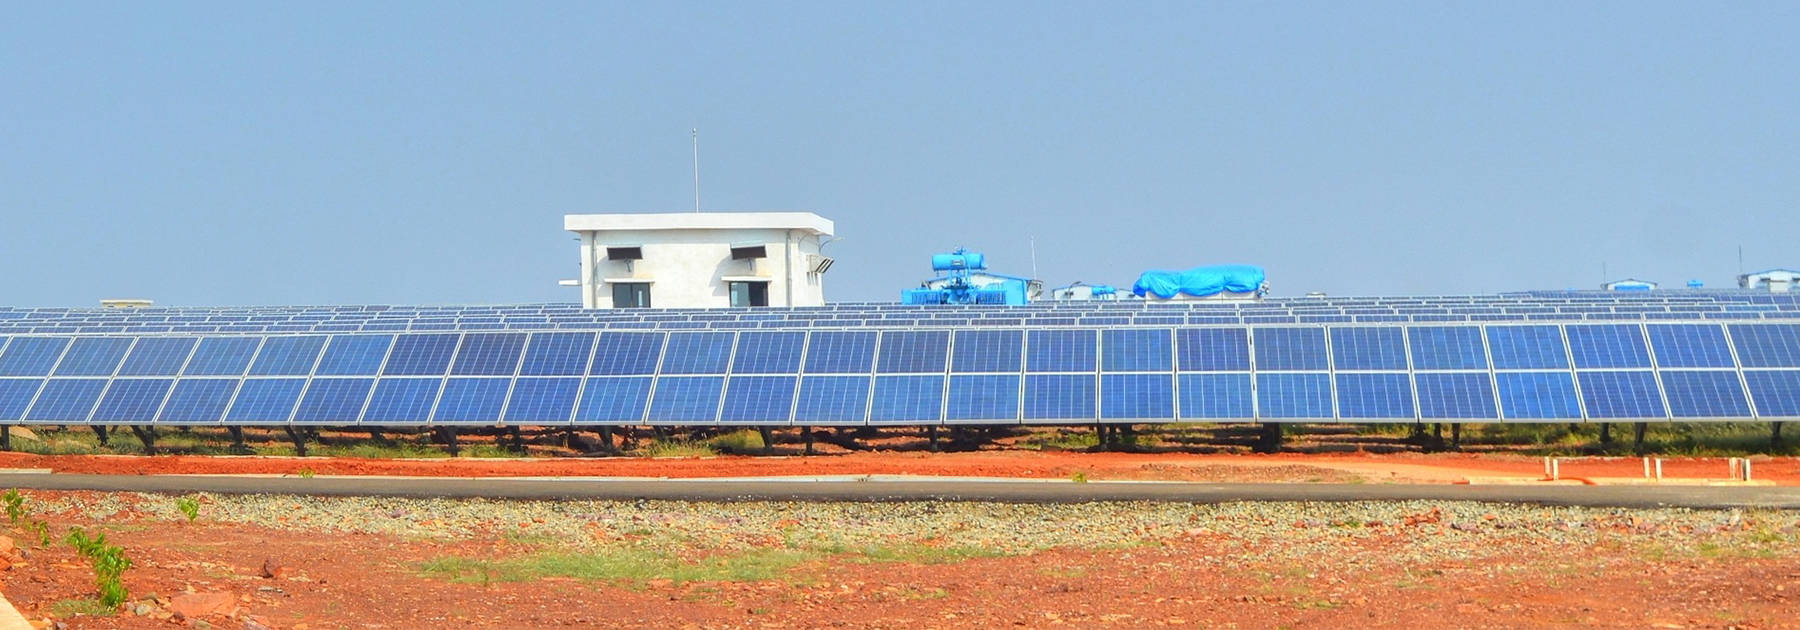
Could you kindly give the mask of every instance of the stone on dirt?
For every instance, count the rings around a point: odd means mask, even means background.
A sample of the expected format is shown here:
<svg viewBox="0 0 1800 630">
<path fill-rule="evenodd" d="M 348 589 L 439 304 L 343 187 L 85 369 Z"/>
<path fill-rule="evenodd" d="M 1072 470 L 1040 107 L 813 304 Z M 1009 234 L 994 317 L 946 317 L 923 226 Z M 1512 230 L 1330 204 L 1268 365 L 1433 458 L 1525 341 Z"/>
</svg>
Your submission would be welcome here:
<svg viewBox="0 0 1800 630">
<path fill-rule="evenodd" d="M 285 576 L 288 572 L 288 567 L 282 565 L 270 558 L 265 560 L 261 573 L 261 577 L 269 579 L 277 578 Z"/>
<path fill-rule="evenodd" d="M 222 614 L 231 610 L 236 604 L 236 599 L 230 593 L 191 593 L 178 596 L 170 601 L 169 608 L 175 613 L 188 618 L 195 619 L 214 614 Z"/>
</svg>

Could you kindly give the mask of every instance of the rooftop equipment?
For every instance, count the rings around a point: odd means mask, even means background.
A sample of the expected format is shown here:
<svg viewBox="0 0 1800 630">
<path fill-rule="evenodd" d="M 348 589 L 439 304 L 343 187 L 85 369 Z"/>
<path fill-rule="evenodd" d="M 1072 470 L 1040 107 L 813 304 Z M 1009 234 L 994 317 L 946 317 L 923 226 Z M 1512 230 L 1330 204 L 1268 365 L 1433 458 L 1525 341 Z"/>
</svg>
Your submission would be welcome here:
<svg viewBox="0 0 1800 630">
<path fill-rule="evenodd" d="M 990 304 L 1021 305 L 1026 304 L 1041 291 L 1041 283 L 1036 280 L 988 272 L 984 254 L 959 248 L 950 253 L 932 256 L 932 269 L 943 274 L 921 284 L 921 288 L 902 291 L 902 303 L 912 305 L 961 304 Z"/>
<path fill-rule="evenodd" d="M 1134 295 L 1155 300 L 1192 300 L 1196 299 L 1249 300 L 1260 299 L 1267 291 L 1266 274 L 1261 267 L 1250 265 L 1216 265 L 1199 267 L 1181 271 L 1150 270 L 1141 274 L 1131 289 Z"/>
</svg>

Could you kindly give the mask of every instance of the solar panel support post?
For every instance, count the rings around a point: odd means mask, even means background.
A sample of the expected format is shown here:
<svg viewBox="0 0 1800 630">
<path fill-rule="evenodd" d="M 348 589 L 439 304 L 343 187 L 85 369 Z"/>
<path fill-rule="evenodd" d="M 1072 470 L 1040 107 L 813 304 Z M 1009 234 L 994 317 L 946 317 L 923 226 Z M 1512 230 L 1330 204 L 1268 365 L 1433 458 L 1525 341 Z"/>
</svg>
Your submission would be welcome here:
<svg viewBox="0 0 1800 630">
<path fill-rule="evenodd" d="M 1460 436 L 1462 423 L 1451 423 L 1451 441 L 1450 448 L 1453 450 L 1460 450 Z"/>
<path fill-rule="evenodd" d="M 436 427 L 435 431 L 446 446 L 449 453 L 452 457 L 458 456 L 460 451 L 456 430 L 454 427 L 444 426 Z"/>
<path fill-rule="evenodd" d="M 1610 423 L 1604 422 L 1600 424 L 1599 442 L 1602 446 L 1606 446 L 1612 444 L 1612 438 L 1610 428 Z"/>
<path fill-rule="evenodd" d="M 1636 455 L 1640 456 L 1644 455 L 1644 442 L 1648 424 L 1644 422 L 1638 422 L 1634 424 L 1634 432 L 1633 451 Z"/>
<path fill-rule="evenodd" d="M 296 456 L 303 457 L 307 457 L 306 446 L 306 434 L 304 430 L 290 425 L 284 427 L 285 432 L 289 435 L 290 439 L 294 444 Z"/>
<path fill-rule="evenodd" d="M 613 426 L 608 425 L 600 427 L 599 431 L 601 443 L 601 452 L 614 453 L 618 450 L 615 446 Z"/>
<path fill-rule="evenodd" d="M 759 436 L 763 444 L 761 450 L 762 454 L 766 455 L 773 454 L 774 450 L 774 440 L 773 433 L 770 427 L 765 426 L 758 427 Z"/>
<path fill-rule="evenodd" d="M 1263 422 L 1262 427 L 1262 434 L 1256 448 L 1258 452 L 1271 453 L 1279 452 L 1283 442 L 1283 428 L 1280 422 Z"/>
<path fill-rule="evenodd" d="M 0 451 L 11 451 L 10 425 L 0 425 Z"/>
<path fill-rule="evenodd" d="M 1783 423 L 1779 421 L 1771 422 L 1771 446 L 1779 446 L 1782 442 L 1781 432 Z"/>
<path fill-rule="evenodd" d="M 109 433 L 107 425 L 96 424 L 90 426 L 96 434 L 99 446 L 105 447 L 109 445 Z"/>
<path fill-rule="evenodd" d="M 928 442 L 928 450 L 931 452 L 939 452 L 939 444 L 938 427 L 934 425 L 927 426 Z"/>
<path fill-rule="evenodd" d="M 814 443 L 814 436 L 812 427 L 805 426 L 800 427 L 804 446 L 804 455 L 812 455 L 816 454 Z"/>
<path fill-rule="evenodd" d="M 525 453 L 526 449 L 521 427 L 516 425 L 508 427 L 506 434 L 508 438 L 506 447 L 516 453 Z"/>
<path fill-rule="evenodd" d="M 247 454 L 251 452 L 244 439 L 243 426 L 232 425 L 226 427 L 232 439 L 232 443 L 230 447 L 231 452 L 239 454 Z"/>
<path fill-rule="evenodd" d="M 143 444 L 145 455 L 154 455 L 156 452 L 155 442 L 156 438 L 156 430 L 154 426 L 142 425 L 130 425 L 130 427 Z"/>
</svg>

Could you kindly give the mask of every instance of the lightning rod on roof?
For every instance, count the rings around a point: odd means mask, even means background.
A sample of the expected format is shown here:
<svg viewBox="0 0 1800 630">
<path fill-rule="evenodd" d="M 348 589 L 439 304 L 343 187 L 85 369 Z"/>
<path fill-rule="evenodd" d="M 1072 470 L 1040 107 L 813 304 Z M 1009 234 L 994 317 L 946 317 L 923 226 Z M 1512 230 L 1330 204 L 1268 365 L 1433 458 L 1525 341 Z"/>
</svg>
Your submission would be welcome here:
<svg viewBox="0 0 1800 630">
<path fill-rule="evenodd" d="M 700 187 L 698 157 L 697 125 L 692 129 L 693 147 L 693 165 L 694 177 L 695 199 L 695 212 L 700 213 Z"/>
</svg>

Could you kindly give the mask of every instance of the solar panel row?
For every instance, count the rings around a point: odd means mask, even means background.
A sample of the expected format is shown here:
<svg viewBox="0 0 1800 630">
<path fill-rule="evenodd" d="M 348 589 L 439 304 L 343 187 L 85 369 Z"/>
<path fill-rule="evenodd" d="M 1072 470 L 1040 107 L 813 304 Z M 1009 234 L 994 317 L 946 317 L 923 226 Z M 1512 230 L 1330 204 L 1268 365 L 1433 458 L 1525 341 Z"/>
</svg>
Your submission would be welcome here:
<svg viewBox="0 0 1800 630">
<path fill-rule="evenodd" d="M 0 336 L 0 422 L 401 424 L 422 423 L 812 424 L 1213 420 L 1404 420 L 1761 419 L 1800 417 L 1800 324 L 1594 324 L 1453 326 L 1350 326 L 633 332 L 516 332 L 259 336 Z"/>
</svg>

